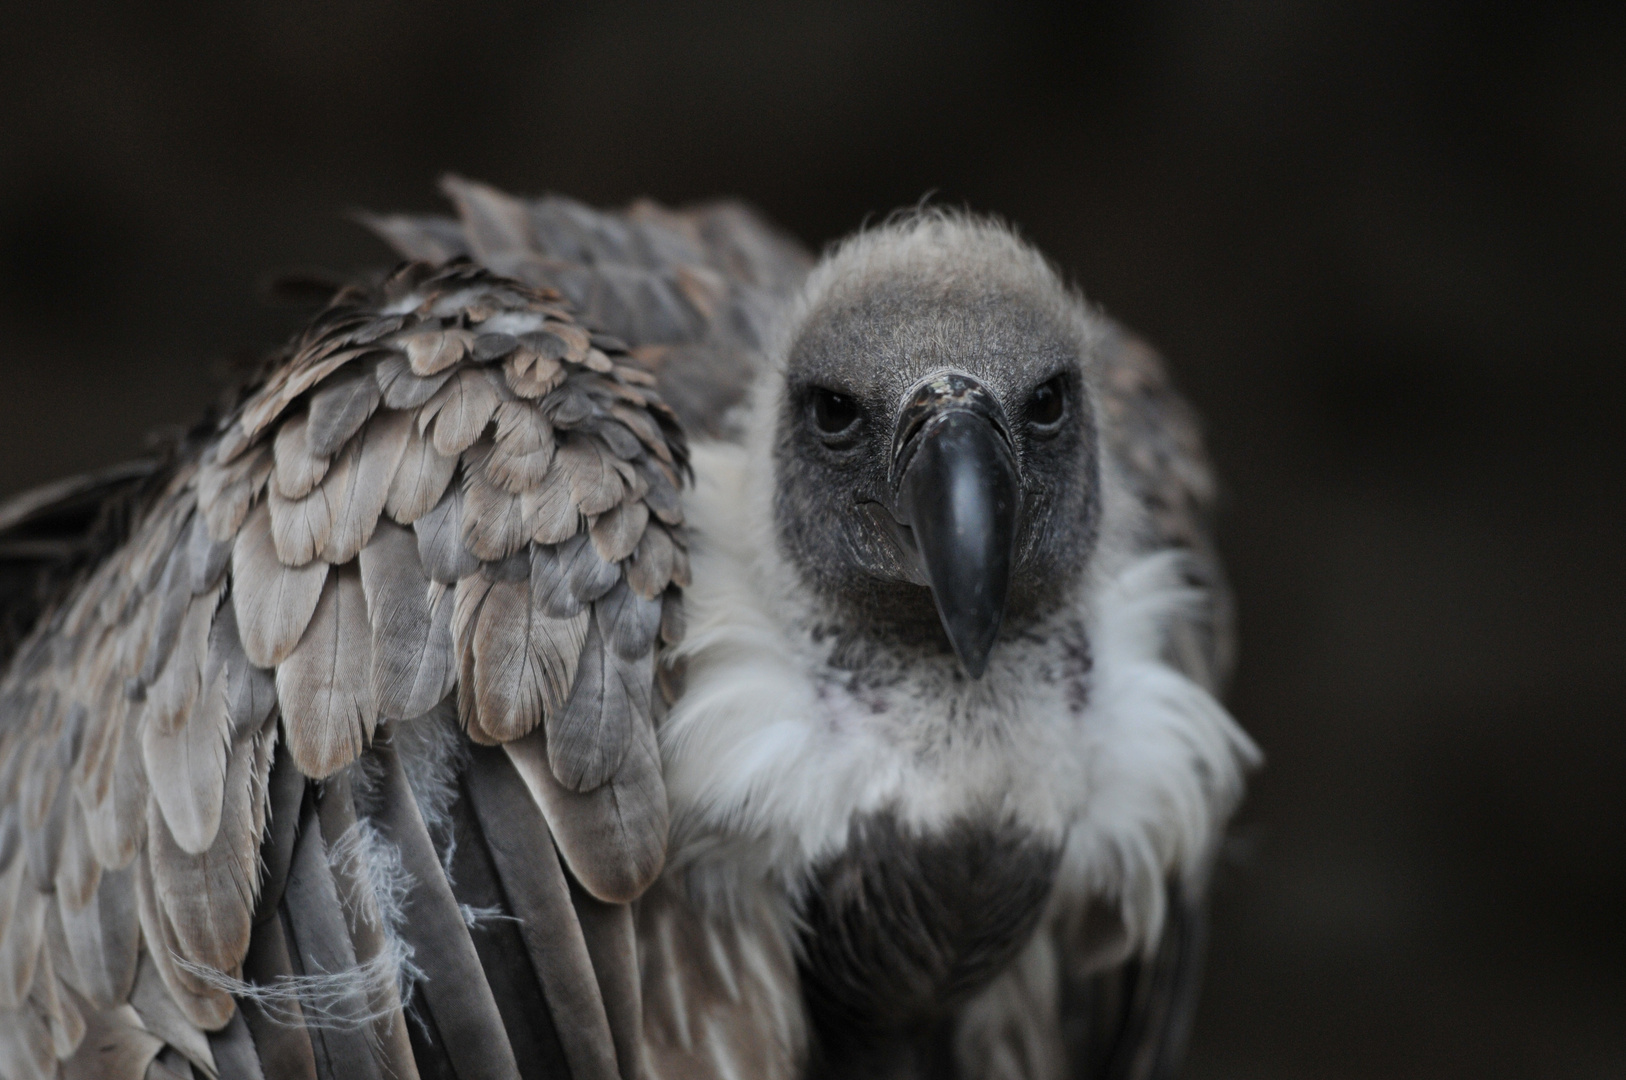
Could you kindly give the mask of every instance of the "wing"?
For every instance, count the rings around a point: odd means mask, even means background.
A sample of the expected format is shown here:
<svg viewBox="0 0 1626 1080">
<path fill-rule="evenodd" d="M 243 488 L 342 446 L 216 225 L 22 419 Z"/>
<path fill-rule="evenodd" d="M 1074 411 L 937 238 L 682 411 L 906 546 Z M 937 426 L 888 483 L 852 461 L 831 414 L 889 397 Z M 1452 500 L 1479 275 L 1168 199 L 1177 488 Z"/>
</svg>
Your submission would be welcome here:
<svg viewBox="0 0 1626 1080">
<path fill-rule="evenodd" d="M 1217 490 L 1207 458 L 1196 413 L 1174 390 L 1161 357 L 1145 342 L 1110 322 L 1099 349 L 1104 441 L 1135 498 L 1146 510 L 1144 545 L 1151 549 L 1178 548 L 1188 553 L 1185 562 L 1189 582 L 1204 600 L 1200 609 L 1170 629 L 1170 657 L 1185 674 L 1211 690 L 1218 691 L 1228 679 L 1235 653 L 1233 602 L 1211 534 Z"/>
<path fill-rule="evenodd" d="M 392 216 L 364 220 L 403 257 L 435 260 L 466 254 L 487 267 L 537 286 L 558 289 L 576 306 L 586 321 L 633 344 L 633 354 L 658 377 L 660 392 L 690 435 L 717 437 L 733 434 L 729 412 L 743 400 L 773 317 L 813 266 L 807 252 L 739 203 L 724 201 L 676 212 L 642 200 L 624 213 L 603 213 L 557 195 L 525 202 L 480 184 L 449 176 L 442 185 L 459 213 L 459 218 Z"/>
<path fill-rule="evenodd" d="M 103 507 L 137 487 L 127 538 L 96 554 L 61 550 L 48 563 L 79 570 L 37 617 L 19 600 L 17 621 L 31 625 L 0 680 L 0 1076 L 335 1075 L 536 1075 L 551 1059 L 578 1076 L 632 1075 L 638 1019 L 629 902 L 661 869 L 667 817 L 652 726 L 662 707 L 655 656 L 677 634 L 687 563 L 678 491 L 685 469 L 685 442 L 648 369 L 619 341 L 587 329 L 562 295 L 462 264 L 404 266 L 374 290 L 345 292 L 220 425 L 183 443 L 164 466 L 0 510 L 0 562 L 24 551 L 5 542 L 78 498 Z"/>
</svg>

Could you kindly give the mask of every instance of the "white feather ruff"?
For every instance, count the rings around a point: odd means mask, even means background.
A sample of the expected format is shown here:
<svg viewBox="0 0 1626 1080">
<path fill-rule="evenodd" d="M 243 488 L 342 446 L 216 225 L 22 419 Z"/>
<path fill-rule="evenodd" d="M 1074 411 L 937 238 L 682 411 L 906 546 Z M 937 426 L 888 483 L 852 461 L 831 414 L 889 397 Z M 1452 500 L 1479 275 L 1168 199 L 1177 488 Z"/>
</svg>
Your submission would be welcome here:
<svg viewBox="0 0 1626 1080">
<path fill-rule="evenodd" d="M 1065 845 L 1058 894 L 1119 901 L 1132 944 L 1155 942 L 1162 923 L 1165 878 L 1200 874 L 1241 791 L 1243 770 L 1258 757 L 1251 742 L 1212 695 L 1164 660 L 1165 627 L 1202 598 L 1182 582 L 1179 552 L 1112 554 L 1112 542 L 1074 600 L 1039 633 L 1000 644 L 982 681 L 959 680 L 945 661 L 916 663 L 900 686 L 853 691 L 849 674 L 827 666 L 827 649 L 809 631 L 815 620 L 774 540 L 765 489 L 773 484 L 762 422 L 743 445 L 703 444 L 694 447 L 696 486 L 686 505 L 694 536 L 694 587 L 688 591 L 689 632 L 680 652 L 687 665 L 687 688 L 661 732 L 674 824 L 670 865 L 707 885 L 734 879 L 754 865 L 783 888 L 796 889 L 812 863 L 841 849 L 854 816 L 887 808 L 923 830 L 960 816 L 985 815 L 1013 819 Z M 1083 628 L 1093 653 L 1085 695 L 1057 677 L 1061 631 L 1069 624 Z M 1128 531 L 1108 523 L 1108 538 Z M 760 401 L 756 417 L 775 414 Z"/>
</svg>

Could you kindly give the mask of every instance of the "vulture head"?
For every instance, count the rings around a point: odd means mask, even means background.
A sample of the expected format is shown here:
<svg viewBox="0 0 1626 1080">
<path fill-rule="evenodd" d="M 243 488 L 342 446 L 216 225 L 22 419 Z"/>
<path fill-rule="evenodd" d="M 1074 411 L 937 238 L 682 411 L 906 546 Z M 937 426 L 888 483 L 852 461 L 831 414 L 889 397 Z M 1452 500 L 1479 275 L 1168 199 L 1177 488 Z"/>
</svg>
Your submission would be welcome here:
<svg viewBox="0 0 1626 1080">
<path fill-rule="evenodd" d="M 1080 302 L 1040 254 L 999 223 L 932 210 L 860 235 L 831 253 L 814 273 L 775 351 L 781 370 L 774 437 L 775 527 L 780 548 L 837 623 L 889 641 L 952 653 L 968 676 L 980 679 L 1001 637 L 1019 632 L 1073 595 L 1095 544 L 1101 505 L 1095 405 L 1089 359 L 1094 331 Z"/>
</svg>

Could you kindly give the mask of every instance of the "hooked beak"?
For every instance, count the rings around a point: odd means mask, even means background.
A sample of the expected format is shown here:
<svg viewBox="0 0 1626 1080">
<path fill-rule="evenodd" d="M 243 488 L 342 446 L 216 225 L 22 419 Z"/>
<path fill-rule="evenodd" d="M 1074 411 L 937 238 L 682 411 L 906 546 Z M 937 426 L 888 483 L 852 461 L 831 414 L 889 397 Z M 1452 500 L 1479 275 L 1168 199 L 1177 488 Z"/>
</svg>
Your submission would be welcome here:
<svg viewBox="0 0 1626 1080">
<path fill-rule="evenodd" d="M 965 672 L 973 679 L 981 678 L 1001 625 L 1012 575 L 1020 489 L 1012 440 L 997 398 L 974 378 L 960 373 L 945 371 L 918 384 L 901 411 L 894 438 L 891 474 L 898 520 L 909 527 L 943 627 Z"/>
</svg>

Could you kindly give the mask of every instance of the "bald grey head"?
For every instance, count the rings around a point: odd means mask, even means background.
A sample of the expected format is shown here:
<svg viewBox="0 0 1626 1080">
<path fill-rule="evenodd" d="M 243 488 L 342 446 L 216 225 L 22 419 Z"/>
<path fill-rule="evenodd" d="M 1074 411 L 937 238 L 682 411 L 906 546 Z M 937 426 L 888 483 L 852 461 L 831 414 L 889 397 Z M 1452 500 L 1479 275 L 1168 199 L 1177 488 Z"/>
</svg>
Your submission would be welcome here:
<svg viewBox="0 0 1626 1080">
<path fill-rule="evenodd" d="M 785 554 L 844 628 L 884 639 L 951 651 L 973 679 L 981 676 L 1001 637 L 1019 632 L 1069 597 L 1094 548 L 1101 509 L 1097 437 L 1088 357 L 1095 330 L 1087 310 L 1040 255 L 998 222 L 931 210 L 859 235 L 832 252 L 814 272 L 782 348 L 785 380 L 775 439 L 777 533 Z"/>
</svg>

